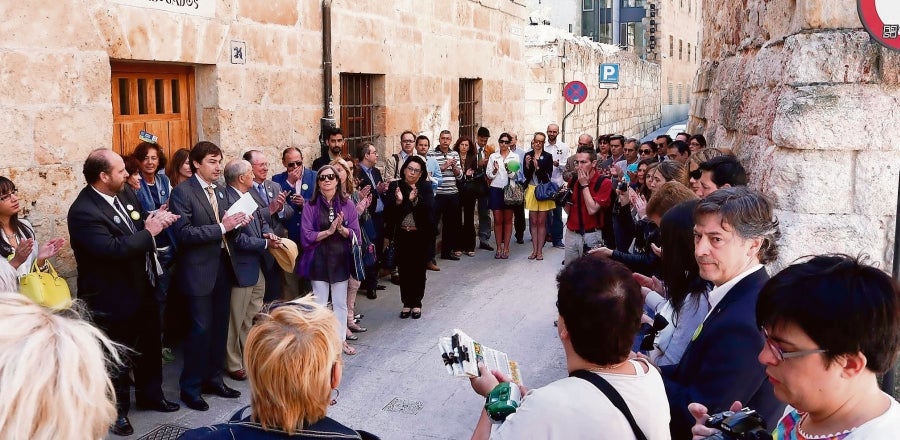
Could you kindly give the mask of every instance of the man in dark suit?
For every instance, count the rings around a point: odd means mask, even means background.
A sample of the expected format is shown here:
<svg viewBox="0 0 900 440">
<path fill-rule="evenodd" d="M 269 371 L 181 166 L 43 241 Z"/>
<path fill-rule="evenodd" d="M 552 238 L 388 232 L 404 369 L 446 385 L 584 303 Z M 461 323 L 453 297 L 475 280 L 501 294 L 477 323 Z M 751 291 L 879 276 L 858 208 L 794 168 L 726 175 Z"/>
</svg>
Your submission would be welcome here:
<svg viewBox="0 0 900 440">
<path fill-rule="evenodd" d="M 117 400 L 118 418 L 110 430 L 116 435 L 131 435 L 133 429 L 127 417 L 131 401 L 129 372 L 133 372 L 137 406 L 163 412 L 177 411 L 180 406 L 165 399 L 161 387 L 162 380 L 160 326 L 157 302 L 154 295 L 154 284 L 158 279 L 159 269 L 154 238 L 178 218 L 164 208 L 147 215 L 142 209 L 133 191 L 124 184 L 128 176 L 122 157 L 108 149 L 98 149 L 91 152 L 84 164 L 83 173 L 88 184 L 79 194 L 69 210 L 67 221 L 78 272 L 78 295 L 88 305 L 96 325 L 112 339 L 134 351 L 125 354 L 125 364 L 111 373 Z"/>
<path fill-rule="evenodd" d="M 299 245 L 301 232 L 301 212 L 306 202 L 311 199 L 314 192 L 316 173 L 303 167 L 303 154 L 297 147 L 287 147 L 282 154 L 282 161 L 287 171 L 273 176 L 272 180 L 280 185 L 283 190 L 289 192 L 288 205 L 294 212 L 294 216 L 287 221 L 287 237 Z M 311 291 L 308 281 L 302 280 L 293 273 L 283 272 L 283 277 L 282 295 L 283 299 L 290 300 Z"/>
<path fill-rule="evenodd" d="M 176 276 L 182 293 L 186 296 L 190 326 L 185 345 L 185 361 L 180 380 L 181 398 L 189 408 L 202 411 L 208 410 L 209 406 L 200 393 L 213 394 L 228 398 L 240 397 L 239 392 L 224 384 L 222 372 L 225 360 L 231 288 L 234 281 L 225 235 L 236 228 L 249 223 L 249 218 L 244 213 L 236 213 L 226 216 L 225 188 L 215 185 L 222 172 L 222 153 L 219 147 L 211 142 L 201 141 L 192 148 L 189 157 L 193 177 L 179 184 L 172 192 L 170 201 L 172 212 L 181 216 L 173 226 L 180 250 Z"/>
<path fill-rule="evenodd" d="M 383 213 L 385 205 L 384 197 L 389 184 L 384 181 L 380 172 L 375 165 L 378 159 L 377 147 L 370 143 L 366 143 L 359 149 L 357 156 L 359 163 L 359 171 L 356 177 L 360 189 L 368 186 L 372 188 L 373 202 L 369 205 L 368 210 L 371 220 L 372 231 L 368 231 L 371 235 L 371 242 L 375 244 L 378 263 L 372 267 L 367 267 L 363 286 L 369 299 L 377 299 L 376 291 L 385 289 L 385 286 L 377 284 L 379 268 L 382 267 L 384 242 L 384 222 Z"/>
<path fill-rule="evenodd" d="M 342 157 L 344 142 L 344 137 L 341 129 L 337 127 L 332 127 L 327 131 L 326 144 L 328 149 L 327 154 L 323 154 L 313 162 L 312 171 L 316 172 L 323 166 L 329 164 L 334 160 Z"/>
<path fill-rule="evenodd" d="M 262 270 L 267 258 L 271 261 L 272 257 L 267 248 L 281 245 L 260 212 L 258 204 L 254 203 L 255 211 L 249 216 L 251 221 L 227 236 L 231 251 L 231 261 L 236 280 L 231 290 L 230 313 L 226 361 L 226 368 L 230 377 L 235 380 L 246 380 L 247 376 L 243 361 L 243 348 L 254 317 L 262 307 L 267 282 Z M 227 184 L 225 198 L 227 206 L 232 206 L 245 194 L 252 194 L 253 179 L 254 175 L 251 164 L 244 160 L 233 160 L 225 167 L 224 176 Z"/>
<path fill-rule="evenodd" d="M 280 237 L 287 237 L 287 224 L 294 215 L 294 210 L 287 202 L 288 192 L 283 190 L 279 184 L 267 178 L 268 174 L 268 162 L 264 154 L 257 150 L 249 150 L 242 157 L 252 165 L 253 179 L 252 187 L 249 191 L 259 206 L 263 217 L 274 234 Z M 264 302 L 268 303 L 278 299 L 281 295 L 282 289 L 282 271 L 271 254 L 266 252 L 262 269 L 265 279 L 265 291 Z"/>
<path fill-rule="evenodd" d="M 784 405 L 775 398 L 772 384 L 766 379 L 765 366 L 756 361 L 765 340 L 757 326 L 755 312 L 759 292 L 769 277 L 762 265 L 777 258 L 776 242 L 780 236 L 777 220 L 773 218 L 772 205 L 763 195 L 742 186 L 716 191 L 698 204 L 695 210 L 695 254 L 701 276 L 715 285 L 709 294 L 710 312 L 696 332 L 679 363 L 661 368 L 671 411 L 671 431 L 673 439 L 690 439 L 695 419 L 687 409 L 691 402 L 702 403 L 713 413 L 728 410 L 735 400 L 759 412 L 771 429 L 783 413 Z"/>
</svg>

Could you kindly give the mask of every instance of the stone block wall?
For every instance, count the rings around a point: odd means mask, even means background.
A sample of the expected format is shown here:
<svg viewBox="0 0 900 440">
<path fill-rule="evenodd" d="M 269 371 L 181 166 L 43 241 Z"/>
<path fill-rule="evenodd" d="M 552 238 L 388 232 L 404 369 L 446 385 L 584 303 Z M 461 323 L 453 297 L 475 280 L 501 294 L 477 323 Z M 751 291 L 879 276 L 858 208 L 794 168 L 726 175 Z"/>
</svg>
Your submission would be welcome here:
<svg viewBox="0 0 900 440">
<path fill-rule="evenodd" d="M 81 174 L 82 163 L 91 149 L 112 146 L 111 62 L 176 63 L 195 67 L 195 140 L 210 140 L 223 147 L 227 160 L 251 148 L 261 149 L 269 158 L 271 173 L 281 172 L 280 152 L 286 145 L 300 148 L 308 165 L 319 155 L 319 124 L 323 113 L 321 0 L 210 0 L 214 5 L 207 16 L 161 10 L 167 4 L 150 0 L 86 0 L 75 2 L 0 2 L 0 88 L 0 174 L 15 180 L 25 208 L 23 214 L 35 224 L 39 240 L 68 236 L 65 218 L 69 205 L 85 183 Z M 378 116 L 384 153 L 399 149 L 399 133 L 408 128 L 434 137 L 444 128 L 457 132 L 459 78 L 481 78 L 481 123 L 491 127 L 521 123 L 526 78 L 523 41 L 524 3 L 501 0 L 366 0 L 362 1 L 334 0 L 332 6 L 334 103 L 340 103 L 340 72 L 381 74 L 383 114 Z M 70 248 L 65 248 L 55 266 L 70 279 L 76 273 Z M 230 64 L 230 41 L 245 41 L 247 64 Z"/>
<path fill-rule="evenodd" d="M 803 255 L 828 252 L 865 253 L 889 271 L 892 261 L 900 161 L 895 144 L 899 134 L 897 102 L 900 97 L 900 55 L 874 43 L 861 25 L 854 0 L 723 0 L 722 5 L 704 9 L 703 61 L 695 81 L 689 132 L 704 132 L 712 146 L 732 148 L 751 173 L 751 185 L 775 198 L 783 232 L 781 264 L 786 264 Z"/>
<path fill-rule="evenodd" d="M 566 143 L 571 146 L 576 144 L 578 135 L 585 133 L 595 137 L 599 134 L 620 133 L 626 136 L 639 138 L 660 126 L 660 65 L 642 60 L 632 53 L 623 51 L 614 46 L 595 43 L 584 37 L 576 37 L 548 26 L 529 26 L 526 30 L 526 56 L 531 77 L 525 95 L 526 116 L 525 132 L 544 131 L 548 123 L 555 122 L 560 124 Z M 597 109 L 607 92 L 598 87 L 600 63 L 618 63 L 620 67 L 620 77 L 619 88 L 611 90 L 607 99 L 600 107 L 599 118 Z M 576 106 L 563 125 L 563 118 L 574 108 L 564 100 L 563 93 L 564 83 L 575 80 L 583 82 L 588 88 L 587 100 Z"/>
</svg>

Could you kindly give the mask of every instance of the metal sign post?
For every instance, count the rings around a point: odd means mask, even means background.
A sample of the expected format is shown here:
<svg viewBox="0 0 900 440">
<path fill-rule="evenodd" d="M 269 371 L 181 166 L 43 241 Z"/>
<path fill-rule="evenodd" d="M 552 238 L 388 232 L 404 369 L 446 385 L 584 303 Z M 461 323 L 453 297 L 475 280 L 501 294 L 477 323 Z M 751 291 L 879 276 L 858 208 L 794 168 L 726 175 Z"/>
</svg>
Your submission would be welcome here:
<svg viewBox="0 0 900 440">
<path fill-rule="evenodd" d="M 900 237 L 900 178 L 898 178 L 898 196 L 897 215 L 895 218 L 895 225 L 894 246 L 892 270 L 892 274 L 895 280 L 900 280 L 900 258 L 897 257 L 900 255 L 900 241 L 898 241 L 898 237 Z M 894 395 L 895 379 L 895 369 L 897 366 L 895 358 L 891 368 L 884 375 L 882 381 L 882 390 L 891 395 Z"/>
</svg>

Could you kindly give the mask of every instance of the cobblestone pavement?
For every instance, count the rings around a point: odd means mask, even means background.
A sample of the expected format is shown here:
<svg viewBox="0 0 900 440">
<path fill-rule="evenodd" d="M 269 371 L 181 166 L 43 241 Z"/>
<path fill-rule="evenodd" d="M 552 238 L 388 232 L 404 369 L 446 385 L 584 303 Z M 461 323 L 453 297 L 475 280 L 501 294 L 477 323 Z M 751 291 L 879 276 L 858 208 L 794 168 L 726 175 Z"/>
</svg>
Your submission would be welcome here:
<svg viewBox="0 0 900 440">
<path fill-rule="evenodd" d="M 369 329 L 354 344 L 358 351 L 357 356 L 344 356 L 344 372 L 338 403 L 329 409 L 329 416 L 353 428 L 366 430 L 386 439 L 468 439 L 476 423 L 483 400 L 472 391 L 467 380 L 448 376 L 440 360 L 437 339 L 450 333 L 453 328 L 460 328 L 480 342 L 508 352 L 512 359 L 519 361 L 525 384 L 530 387 L 541 386 L 565 375 L 564 354 L 554 327 L 555 276 L 562 267 L 563 250 L 544 246 L 545 261 L 528 260 L 532 243 L 513 244 L 509 260 L 494 260 L 493 252 L 479 251 L 475 257 L 462 256 L 460 261 L 438 260 L 441 272 L 429 272 L 422 320 L 399 319 L 399 288 L 384 279 L 387 289 L 379 292 L 378 300 L 370 300 L 359 294 L 356 311 L 365 315 L 361 324 Z M 184 406 L 176 413 L 164 414 L 133 409 L 129 417 L 137 433 L 130 438 L 164 439 L 177 437 L 169 426 L 197 427 L 221 422 L 249 402 L 248 383 L 225 380 L 244 394 L 238 400 L 207 396 L 211 409 L 206 412 L 193 411 Z M 179 360 L 164 367 L 164 392 L 169 400 L 178 401 Z"/>
</svg>

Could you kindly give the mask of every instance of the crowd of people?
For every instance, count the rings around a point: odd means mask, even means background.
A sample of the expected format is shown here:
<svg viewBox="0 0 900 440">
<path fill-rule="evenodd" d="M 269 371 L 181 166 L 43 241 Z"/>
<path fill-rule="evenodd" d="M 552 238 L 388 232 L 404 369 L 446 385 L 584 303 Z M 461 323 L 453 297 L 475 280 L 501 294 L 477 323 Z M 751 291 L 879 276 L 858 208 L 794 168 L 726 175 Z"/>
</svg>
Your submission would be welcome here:
<svg viewBox="0 0 900 440">
<path fill-rule="evenodd" d="M 108 149 L 93 150 L 83 164 L 86 185 L 68 211 L 69 236 L 78 271 L 76 310 L 53 314 L 16 295 L 0 295 L 0 323 L 5 326 L 33 325 L 42 332 L 0 331 L 0 357 L 38 362 L 33 354 L 16 351 L 25 338 L 76 339 L 92 349 L 57 360 L 60 371 L 78 365 L 95 375 L 108 362 L 108 374 L 62 392 L 108 394 L 93 407 L 67 409 L 47 427 L 28 419 L 24 411 L 0 412 L 0 426 L 11 426 L 4 418 L 24 417 L 12 438 L 37 438 L 49 428 L 76 438 L 96 438 L 107 426 L 117 436 L 134 433 L 128 417 L 133 387 L 136 406 L 167 413 L 181 408 L 162 394 L 162 363 L 173 359 L 175 345 L 184 344 L 179 400 L 194 411 L 210 409 L 203 396 L 240 397 L 222 378 L 251 381 L 251 404 L 224 424 L 188 432 L 184 438 L 277 438 L 281 435 L 325 432 L 338 438 L 376 438 L 329 419 L 325 412 L 341 379 L 341 354 L 357 354 L 352 343 L 366 330 L 354 308 L 358 292 L 375 301 L 386 277 L 400 288 L 399 319 L 422 319 L 428 271 L 441 270 L 437 260 L 456 261 L 485 250 L 498 260 L 509 259 L 512 240 L 524 245 L 527 216 L 532 262 L 542 261 L 546 245 L 564 249 L 564 267 L 558 276 L 557 329 L 571 377 L 528 391 L 518 411 L 494 427 L 484 411 L 472 438 L 590 438 L 600 425 L 610 438 L 702 438 L 716 432 L 703 424 L 709 414 L 749 406 L 782 438 L 884 438 L 900 428 L 900 404 L 878 389 L 876 375 L 890 369 L 900 347 L 900 290 L 885 273 L 846 256 L 817 256 L 795 264 L 771 278 L 764 266 L 777 258 L 780 232 L 770 199 L 748 187 L 748 172 L 731 152 L 710 147 L 703 135 L 660 136 L 646 143 L 620 135 L 580 136 L 572 150 L 559 137 L 558 124 L 531 135 L 530 148 L 519 147 L 517 133 L 503 132 L 492 146 L 490 130 L 480 126 L 474 139 L 441 131 L 433 148 L 429 138 L 406 130 L 400 137 L 400 151 L 383 159 L 371 142 L 345 157 L 344 134 L 337 127 L 326 133 L 326 151 L 307 169 L 301 149 L 289 146 L 280 153 L 284 171 L 270 176 L 269 160 L 261 150 L 249 150 L 227 163 L 220 146 L 204 140 L 167 158 L 161 146 L 143 141 L 125 158 Z M 15 293 L 19 276 L 44 266 L 66 244 L 61 238 L 39 242 L 31 225 L 21 217 L 15 183 L 0 176 L 0 288 Z M 21 395 L 21 380 L 6 362 L 0 365 L 3 400 Z M 471 386 L 484 396 L 507 377 L 483 369 Z M 94 327 L 84 325 L 78 308 L 84 307 Z M 616 400 L 596 380 L 612 385 Z M 52 387 L 53 377 L 44 377 L 39 386 Z M 81 426 L 63 418 L 82 417 Z"/>
</svg>

